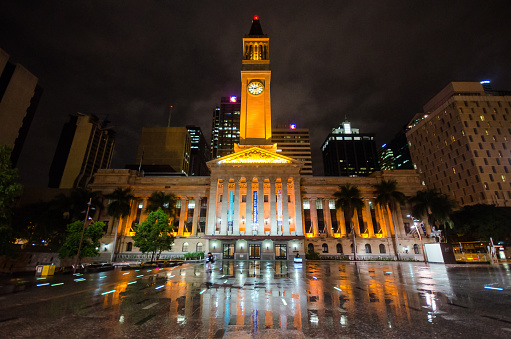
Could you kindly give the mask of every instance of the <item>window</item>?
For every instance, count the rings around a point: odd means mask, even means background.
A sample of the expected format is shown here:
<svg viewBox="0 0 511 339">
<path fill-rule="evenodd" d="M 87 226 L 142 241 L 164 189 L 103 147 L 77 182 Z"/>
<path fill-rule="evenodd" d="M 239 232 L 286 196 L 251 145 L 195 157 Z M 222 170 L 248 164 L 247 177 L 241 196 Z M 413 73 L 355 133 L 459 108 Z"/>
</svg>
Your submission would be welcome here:
<svg viewBox="0 0 511 339">
<path fill-rule="evenodd" d="M 311 243 L 309 243 L 308 246 L 308 251 L 309 253 L 314 252 L 314 245 Z"/>
<path fill-rule="evenodd" d="M 203 244 L 200 242 L 196 244 L 196 252 L 202 252 L 203 250 Z"/>
<path fill-rule="evenodd" d="M 384 244 L 380 244 L 379 246 L 379 250 L 381 254 L 386 253 L 385 245 Z"/>
<path fill-rule="evenodd" d="M 183 243 L 182 248 L 182 252 L 188 252 L 188 246 L 189 246 L 188 242 L 184 242 L 186 243 Z"/>
<path fill-rule="evenodd" d="M 337 244 L 336 247 L 337 253 L 343 253 L 343 249 L 341 244 Z"/>
<path fill-rule="evenodd" d="M 325 242 L 322 246 L 322 252 L 324 253 L 328 253 L 328 246 Z"/>
<path fill-rule="evenodd" d="M 242 203 L 246 203 L 246 195 L 242 195 Z"/>
<path fill-rule="evenodd" d="M 132 242 L 128 242 L 126 247 L 126 251 L 129 252 L 131 252 L 133 247 L 133 243 Z"/>
<path fill-rule="evenodd" d="M 365 247 L 365 252 L 368 253 L 372 253 L 371 250 L 371 246 L 370 244 L 366 244 Z"/>
<path fill-rule="evenodd" d="M 415 254 L 419 254 L 419 246 L 416 244 L 414 244 L 413 249 L 414 247 L 414 252 Z"/>
</svg>

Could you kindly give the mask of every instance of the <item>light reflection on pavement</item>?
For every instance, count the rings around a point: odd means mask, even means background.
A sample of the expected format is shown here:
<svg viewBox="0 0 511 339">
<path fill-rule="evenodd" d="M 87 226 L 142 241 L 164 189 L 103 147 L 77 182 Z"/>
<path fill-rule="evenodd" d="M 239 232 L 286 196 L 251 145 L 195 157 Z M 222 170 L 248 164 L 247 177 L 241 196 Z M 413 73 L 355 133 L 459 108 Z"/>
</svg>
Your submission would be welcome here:
<svg viewBox="0 0 511 339">
<path fill-rule="evenodd" d="M 0 333 L 8 333 L 10 338 L 40 337 L 91 338 L 145 337 L 158 338 L 243 338 L 249 337 L 298 338 L 321 337 L 366 338 L 455 337 L 477 338 L 487 336 L 506 338 L 511 336 L 511 274 L 509 265 L 426 265 L 419 263 L 368 262 L 310 262 L 300 265 L 284 261 L 217 261 L 211 273 L 205 272 L 203 264 L 187 264 L 180 267 L 149 270 L 114 271 L 76 276 L 56 276 L 38 280 L 31 278 L 25 283 L 26 289 L 20 292 L 0 295 Z"/>
</svg>

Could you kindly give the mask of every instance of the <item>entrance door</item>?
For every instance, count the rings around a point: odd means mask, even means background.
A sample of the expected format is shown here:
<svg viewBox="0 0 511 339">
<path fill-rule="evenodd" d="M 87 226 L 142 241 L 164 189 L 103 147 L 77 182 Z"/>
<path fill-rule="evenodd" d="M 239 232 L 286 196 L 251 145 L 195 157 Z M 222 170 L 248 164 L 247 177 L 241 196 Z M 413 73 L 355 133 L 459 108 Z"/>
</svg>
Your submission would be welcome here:
<svg viewBox="0 0 511 339">
<path fill-rule="evenodd" d="M 251 244 L 249 246 L 249 259 L 260 259 L 260 251 L 261 245 Z"/>
<path fill-rule="evenodd" d="M 283 244 L 276 244 L 275 247 L 275 259 L 281 259 L 287 260 L 287 245 Z"/>
<path fill-rule="evenodd" d="M 223 247 L 223 259 L 233 259 L 234 257 L 234 244 L 224 244 Z"/>
</svg>

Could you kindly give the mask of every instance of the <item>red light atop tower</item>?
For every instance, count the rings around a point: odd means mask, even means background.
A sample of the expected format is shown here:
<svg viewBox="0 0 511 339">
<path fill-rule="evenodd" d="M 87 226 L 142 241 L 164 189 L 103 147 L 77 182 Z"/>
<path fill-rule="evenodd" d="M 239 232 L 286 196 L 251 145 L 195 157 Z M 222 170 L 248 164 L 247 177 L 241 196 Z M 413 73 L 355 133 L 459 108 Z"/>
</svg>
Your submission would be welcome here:
<svg viewBox="0 0 511 339">
<path fill-rule="evenodd" d="M 259 16 L 258 15 L 254 15 L 254 20 L 259 20 Z"/>
</svg>

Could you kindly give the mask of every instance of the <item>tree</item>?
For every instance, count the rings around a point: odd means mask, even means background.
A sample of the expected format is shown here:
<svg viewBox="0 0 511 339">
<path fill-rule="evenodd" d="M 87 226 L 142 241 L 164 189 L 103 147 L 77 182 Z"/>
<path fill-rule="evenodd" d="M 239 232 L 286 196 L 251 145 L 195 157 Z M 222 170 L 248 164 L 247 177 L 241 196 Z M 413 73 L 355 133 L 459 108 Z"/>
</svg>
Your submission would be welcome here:
<svg viewBox="0 0 511 339">
<path fill-rule="evenodd" d="M 453 213 L 452 218 L 454 225 L 453 230 L 463 241 L 469 241 L 488 240 L 491 236 L 497 242 L 511 238 L 511 225 L 509 212 L 506 208 L 498 207 L 494 205 L 476 204 L 477 205 L 465 206 L 460 210 Z"/>
<path fill-rule="evenodd" d="M 120 244 L 117 240 L 118 234 L 118 225 L 115 224 L 116 219 L 120 223 L 120 219 L 129 216 L 131 209 L 131 203 L 135 198 L 132 193 L 132 189 L 129 187 L 124 189 L 118 188 L 111 193 L 105 196 L 106 198 L 110 200 L 107 211 L 109 215 L 114 217 L 114 222 L 113 229 L 115 229 L 114 245 L 114 249 L 111 260 L 114 260 L 115 253 L 117 253 L 119 249 L 118 248 Z M 124 226 L 121 229 L 121 235 L 124 236 Z"/>
<path fill-rule="evenodd" d="M 413 216 L 419 218 L 427 215 L 428 223 L 431 226 L 445 226 L 447 225 L 452 228 L 453 224 L 450 216 L 457 205 L 455 201 L 448 196 L 439 192 L 434 189 L 428 189 L 417 192 L 416 196 L 412 197 L 409 201 L 412 205 L 412 212 Z"/>
<path fill-rule="evenodd" d="M 99 239 L 104 235 L 102 231 L 104 226 L 103 222 L 96 222 L 91 224 L 85 229 L 80 252 L 80 259 L 86 257 L 94 257 L 99 255 L 99 250 L 97 249 L 100 245 Z M 62 258 L 72 257 L 77 255 L 78 249 L 83 228 L 83 221 L 76 221 L 67 225 L 67 236 L 65 241 L 59 252 L 59 257 Z"/>
<path fill-rule="evenodd" d="M 136 232 L 133 238 L 134 242 L 134 246 L 138 247 L 142 253 L 151 253 L 151 261 L 153 261 L 156 253 L 158 259 L 162 251 L 171 250 L 174 240 L 172 233 L 174 230 L 170 223 L 170 219 L 166 213 L 160 208 L 156 211 L 150 212 L 145 221 L 141 224 L 135 224 Z"/>
<path fill-rule="evenodd" d="M 394 180 L 382 180 L 381 182 L 373 186 L 376 192 L 376 203 L 382 207 L 386 208 L 389 218 L 389 222 L 392 226 L 395 237 L 394 241 L 394 250 L 396 255 L 396 259 L 399 260 L 398 249 L 398 241 L 395 218 L 395 214 L 397 214 L 397 206 L 402 205 L 406 202 L 406 197 L 402 192 L 397 189 L 397 182 Z"/>
<path fill-rule="evenodd" d="M 354 260 L 356 260 L 356 240 L 355 231 L 353 225 L 353 218 L 355 210 L 360 211 L 362 210 L 364 204 L 361 195 L 360 191 L 357 186 L 348 183 L 339 186 L 340 191 L 335 192 L 333 196 L 336 200 L 336 209 L 341 208 L 345 215 L 345 220 L 348 219 L 350 223 L 350 225 L 353 241 Z"/>
<path fill-rule="evenodd" d="M 17 170 L 12 168 L 10 159 L 11 153 L 11 149 L 6 146 L 0 146 L 0 255 L 6 254 L 10 253 L 10 249 L 14 241 L 14 234 L 11 225 L 11 220 L 14 203 L 21 193 L 23 187 L 17 182 L 18 178 Z"/>
<path fill-rule="evenodd" d="M 158 210 L 160 207 L 172 220 L 175 216 L 176 210 L 175 211 L 176 202 L 176 198 L 174 194 L 166 194 L 161 191 L 154 191 L 148 199 L 148 202 L 146 210 L 149 212 L 153 212 Z"/>
</svg>

